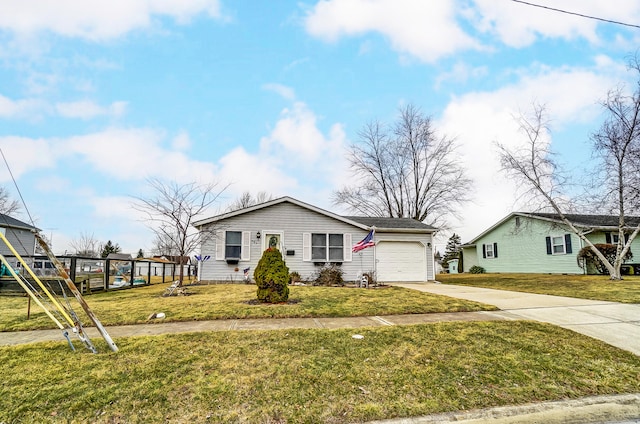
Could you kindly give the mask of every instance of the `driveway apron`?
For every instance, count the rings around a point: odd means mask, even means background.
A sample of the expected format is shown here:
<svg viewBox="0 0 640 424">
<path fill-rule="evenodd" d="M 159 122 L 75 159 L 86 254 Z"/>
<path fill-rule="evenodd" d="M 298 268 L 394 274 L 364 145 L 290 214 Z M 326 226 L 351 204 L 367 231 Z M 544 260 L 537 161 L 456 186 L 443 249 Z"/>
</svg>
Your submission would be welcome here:
<svg viewBox="0 0 640 424">
<path fill-rule="evenodd" d="M 481 302 L 497 306 L 505 318 L 533 320 L 553 324 L 597 339 L 640 356 L 640 305 L 601 301 L 500 290 L 434 283 L 399 283 L 394 285 L 445 296 Z"/>
</svg>

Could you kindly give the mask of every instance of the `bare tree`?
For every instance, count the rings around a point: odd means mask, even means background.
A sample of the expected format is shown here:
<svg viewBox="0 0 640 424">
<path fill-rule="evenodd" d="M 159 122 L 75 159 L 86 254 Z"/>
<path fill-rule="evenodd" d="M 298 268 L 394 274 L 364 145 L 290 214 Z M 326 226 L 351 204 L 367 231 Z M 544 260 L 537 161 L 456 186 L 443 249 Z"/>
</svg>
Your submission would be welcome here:
<svg viewBox="0 0 640 424">
<path fill-rule="evenodd" d="M 156 233 L 153 243 L 153 251 L 155 255 L 168 257 L 171 256 L 179 256 L 179 253 L 175 249 L 175 245 L 172 240 L 173 238 L 165 234 Z"/>
<path fill-rule="evenodd" d="M 586 232 L 577 228 L 565 215 L 575 201 L 567 193 L 567 181 L 550 148 L 548 127 L 545 107 L 534 103 L 532 115 L 517 117 L 519 126 L 525 137 L 524 147 L 517 149 L 510 149 L 498 143 L 503 170 L 521 182 L 531 196 L 539 200 L 539 204 L 550 207 L 567 227 L 583 241 L 605 266 L 613 280 L 621 279 L 621 266 L 633 240 L 640 230 L 640 226 L 636 227 L 625 240 L 625 230 L 629 231 L 625 223 L 627 204 L 635 211 L 639 207 L 637 181 L 640 162 L 639 148 L 640 138 L 640 84 L 632 95 L 624 95 L 621 89 L 611 91 L 602 103 L 607 117 L 600 129 L 592 135 L 594 153 L 601 160 L 604 180 L 600 186 L 604 193 L 600 193 L 600 197 L 606 199 L 609 204 L 609 209 L 616 212 L 619 218 L 618 225 L 619 239 L 615 258 L 612 263 L 586 236 Z M 636 63 L 635 69 L 640 73 L 640 67 Z"/>
<path fill-rule="evenodd" d="M 369 216 L 410 217 L 440 227 L 446 226 L 448 217 L 457 215 L 458 208 L 468 201 L 471 183 L 456 156 L 457 142 L 452 138 L 437 135 L 431 118 L 425 115 L 416 107 L 410 104 L 401 109 L 398 121 L 390 128 L 377 121 L 369 122 L 359 133 L 360 141 L 350 147 L 349 160 L 355 183 L 333 193 L 333 202 L 338 205 L 345 205 L 357 213 Z"/>
<path fill-rule="evenodd" d="M 232 203 L 227 207 L 227 211 L 231 212 L 237 210 L 246 208 L 251 206 L 269 201 L 273 199 L 272 195 L 264 191 L 260 191 L 254 196 L 249 191 L 245 191 Z"/>
<path fill-rule="evenodd" d="M 20 211 L 20 203 L 16 200 L 12 200 L 10 195 L 8 191 L 4 187 L 0 186 L 0 213 L 10 216 L 14 215 Z"/>
<path fill-rule="evenodd" d="M 198 246 L 209 238 L 214 237 L 215 231 L 213 227 L 207 231 L 197 231 L 191 224 L 212 205 L 226 188 L 219 190 L 217 184 L 198 185 L 194 182 L 182 185 L 175 183 L 166 183 L 157 179 L 151 179 L 147 181 L 153 190 L 153 195 L 147 198 L 141 197 L 133 197 L 137 200 L 132 204 L 135 209 L 147 215 L 150 228 L 154 231 L 156 238 L 164 243 L 164 247 L 177 254 L 181 259 L 191 254 Z M 181 285 L 184 278 L 184 267 L 180 265 L 179 280 Z"/>
<path fill-rule="evenodd" d="M 70 247 L 74 250 L 75 254 L 79 256 L 98 257 L 103 249 L 102 243 L 101 243 L 95 238 L 93 233 L 81 232 L 78 238 L 72 239 L 70 242 Z"/>
</svg>

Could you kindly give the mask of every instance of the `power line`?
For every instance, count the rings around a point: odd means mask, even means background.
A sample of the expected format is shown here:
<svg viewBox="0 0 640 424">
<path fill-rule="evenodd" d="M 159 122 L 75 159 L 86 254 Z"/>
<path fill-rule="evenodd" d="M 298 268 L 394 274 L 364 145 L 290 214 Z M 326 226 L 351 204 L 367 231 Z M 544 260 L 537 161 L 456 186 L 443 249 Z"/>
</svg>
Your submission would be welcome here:
<svg viewBox="0 0 640 424">
<path fill-rule="evenodd" d="M 578 13 L 546 6 L 532 3 L 520 0 L 511 0 L 514 2 L 524 4 L 530 6 L 541 8 L 567 14 L 581 17 L 600 21 L 620 25 L 631 27 L 638 28 L 640 29 L 640 25 L 631 24 L 602 18 Z"/>
</svg>

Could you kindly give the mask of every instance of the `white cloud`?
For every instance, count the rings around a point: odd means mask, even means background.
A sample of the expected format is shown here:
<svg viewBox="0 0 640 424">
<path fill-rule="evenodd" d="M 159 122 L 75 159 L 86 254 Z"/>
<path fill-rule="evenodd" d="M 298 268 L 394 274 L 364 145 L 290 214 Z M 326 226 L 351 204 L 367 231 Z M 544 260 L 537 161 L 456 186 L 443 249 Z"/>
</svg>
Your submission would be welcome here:
<svg viewBox="0 0 640 424">
<path fill-rule="evenodd" d="M 290 87 L 281 84 L 275 83 L 269 83 L 263 85 L 263 89 L 274 92 L 283 98 L 287 100 L 291 100 L 291 101 L 295 100 L 295 91 Z"/>
<path fill-rule="evenodd" d="M 437 88 L 444 82 L 450 81 L 453 83 L 464 83 L 471 79 L 476 79 L 485 77 L 489 74 L 489 70 L 487 66 L 471 67 L 462 62 L 459 62 L 454 65 L 452 69 L 447 72 L 441 74 L 436 78 L 435 85 Z"/>
<path fill-rule="evenodd" d="M 29 99 L 13 100 L 0 94 L 0 118 L 14 118 L 34 120 L 40 118 L 41 116 L 47 109 L 45 102 L 35 99 Z"/>
<path fill-rule="evenodd" d="M 81 101 L 69 102 L 61 102 L 56 104 L 55 107 L 57 112 L 60 116 L 68 118 L 91 119 L 100 116 L 105 116 L 120 117 L 126 112 L 127 102 L 122 101 L 114 102 L 110 105 L 106 107 L 100 105 L 90 100 L 79 100 Z"/>
<path fill-rule="evenodd" d="M 275 155 L 282 150 L 308 162 L 315 162 L 336 146 L 340 146 L 345 138 L 344 132 L 339 125 L 331 128 L 329 138 L 325 137 L 318 127 L 316 115 L 302 102 L 295 102 L 292 108 L 285 108 L 281 113 L 281 117 L 269 135 L 261 140 L 261 148 Z"/>
<path fill-rule="evenodd" d="M 583 38 L 595 43 L 599 41 L 596 29 L 599 22 L 595 20 L 513 2 L 497 2 L 493 0 L 474 0 L 477 7 L 477 13 L 475 19 L 477 27 L 482 31 L 496 34 L 504 44 L 514 47 L 522 47 L 532 44 L 538 37 L 551 38 L 563 38 L 569 40 Z M 597 0 L 583 0 L 579 2 L 565 2 L 559 5 L 557 1 L 545 0 L 535 2 L 538 4 L 581 14 L 613 20 L 634 22 L 640 20 L 640 4 L 634 0 L 619 0 L 613 8 L 610 3 Z"/>
<path fill-rule="evenodd" d="M 23 175 L 31 171 L 44 168 L 53 168 L 62 153 L 58 148 L 56 140 L 48 139 L 32 139 L 24 137 L 12 136 L 0 137 L 0 146 L 15 178 L 18 179 Z M 0 168 L 0 181 L 10 181 L 10 176 L 4 164 Z"/>
<path fill-rule="evenodd" d="M 343 183 L 345 174 L 345 153 L 346 136 L 341 124 L 336 123 L 330 126 L 326 135 L 318 126 L 318 117 L 303 102 L 296 102 L 292 108 L 284 108 L 272 131 L 261 140 L 259 151 L 254 153 L 248 152 L 242 147 L 235 148 L 220 160 L 220 175 L 233 185 L 229 188 L 230 193 L 240 194 L 244 191 L 256 192 L 265 191 L 274 195 L 291 195 L 295 197 L 310 199 L 317 199 L 321 190 L 338 187 Z"/>
<path fill-rule="evenodd" d="M 59 0 L 54 2 L 46 0 L 32 0 L 27 2 L 5 2 L 0 13 L 0 27 L 19 34 L 29 34 L 44 31 L 50 31 L 64 36 L 83 38 L 97 41 L 115 38 L 137 29 L 150 27 L 155 17 L 172 17 L 181 25 L 197 15 L 204 14 L 216 19 L 222 19 L 220 0 L 142 0 L 138 1 L 122 0 L 114 0 L 107 2 L 89 2 L 81 0 Z"/>
<path fill-rule="evenodd" d="M 101 132 L 72 137 L 65 141 L 67 154 L 79 155 L 93 166 L 96 170 L 121 180 L 139 180 L 152 176 L 176 180 L 181 183 L 196 181 L 215 181 L 215 170 L 212 164 L 191 159 L 183 152 L 163 148 L 164 135 L 159 132 L 147 129 L 126 129 L 112 128 Z"/>
<path fill-rule="evenodd" d="M 36 189 L 43 193 L 63 193 L 67 192 L 72 186 L 71 181 L 58 175 L 52 174 L 38 180 L 35 184 Z"/>
<path fill-rule="evenodd" d="M 457 2 L 450 0 L 429 1 L 419 0 L 321 0 L 308 13 L 305 19 L 305 26 L 308 33 L 329 42 L 334 42 L 344 36 L 360 36 L 370 32 L 379 32 L 389 39 L 394 49 L 402 53 L 407 53 L 428 62 L 433 62 L 440 58 L 459 51 L 482 48 L 479 44 L 463 31 L 456 21 Z"/>
<path fill-rule="evenodd" d="M 220 168 L 220 177 L 231 184 L 227 193 L 233 198 L 246 191 L 257 193 L 262 191 L 277 195 L 283 193 L 288 193 L 296 187 L 297 183 L 294 175 L 288 175 L 286 171 L 288 170 L 278 158 L 261 154 L 251 154 L 242 147 L 236 147 L 219 160 Z"/>
<path fill-rule="evenodd" d="M 186 131 L 182 131 L 184 132 L 181 132 L 174 138 L 172 143 L 173 149 L 180 151 L 187 151 L 191 146 L 191 141 L 189 135 Z"/>
</svg>

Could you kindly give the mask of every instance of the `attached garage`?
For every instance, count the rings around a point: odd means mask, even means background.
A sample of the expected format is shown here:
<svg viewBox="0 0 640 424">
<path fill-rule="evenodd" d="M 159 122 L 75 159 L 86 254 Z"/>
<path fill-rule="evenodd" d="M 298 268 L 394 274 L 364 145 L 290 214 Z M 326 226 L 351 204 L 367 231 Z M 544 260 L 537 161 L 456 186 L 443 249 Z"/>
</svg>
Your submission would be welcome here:
<svg viewBox="0 0 640 424">
<path fill-rule="evenodd" d="M 379 241 L 376 247 L 377 277 L 378 281 L 385 282 L 423 282 L 427 280 L 427 248 L 422 242 L 416 241 Z"/>
</svg>

